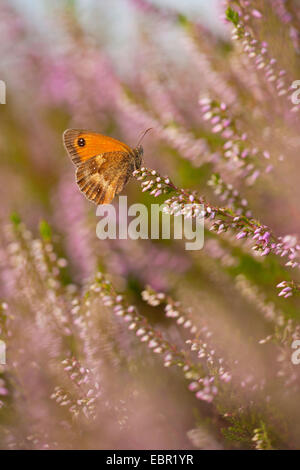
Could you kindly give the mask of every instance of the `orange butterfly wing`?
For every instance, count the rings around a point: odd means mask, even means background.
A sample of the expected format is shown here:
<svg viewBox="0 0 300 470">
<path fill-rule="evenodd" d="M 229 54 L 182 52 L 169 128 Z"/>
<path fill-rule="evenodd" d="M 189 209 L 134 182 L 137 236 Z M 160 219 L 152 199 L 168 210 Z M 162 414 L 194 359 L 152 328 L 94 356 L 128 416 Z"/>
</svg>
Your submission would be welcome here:
<svg viewBox="0 0 300 470">
<path fill-rule="evenodd" d="M 122 152 L 131 153 L 132 151 L 130 147 L 123 143 L 115 139 L 98 133 L 77 129 L 68 129 L 63 133 L 63 138 L 65 146 L 74 164 L 77 165 L 85 161 L 94 156 L 110 152 Z M 84 139 L 85 145 L 81 147 L 78 143 L 78 139 Z"/>
</svg>

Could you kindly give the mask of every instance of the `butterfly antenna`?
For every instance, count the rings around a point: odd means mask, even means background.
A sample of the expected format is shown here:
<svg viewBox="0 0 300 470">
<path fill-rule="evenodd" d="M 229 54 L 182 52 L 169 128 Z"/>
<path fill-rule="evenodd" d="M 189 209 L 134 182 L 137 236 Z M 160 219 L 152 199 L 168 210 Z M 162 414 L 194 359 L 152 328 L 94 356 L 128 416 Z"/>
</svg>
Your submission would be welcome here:
<svg viewBox="0 0 300 470">
<path fill-rule="evenodd" d="M 145 131 L 144 132 L 140 138 L 138 142 L 137 147 L 140 145 L 144 137 L 149 131 L 153 129 L 154 128 L 149 128 Z"/>
</svg>

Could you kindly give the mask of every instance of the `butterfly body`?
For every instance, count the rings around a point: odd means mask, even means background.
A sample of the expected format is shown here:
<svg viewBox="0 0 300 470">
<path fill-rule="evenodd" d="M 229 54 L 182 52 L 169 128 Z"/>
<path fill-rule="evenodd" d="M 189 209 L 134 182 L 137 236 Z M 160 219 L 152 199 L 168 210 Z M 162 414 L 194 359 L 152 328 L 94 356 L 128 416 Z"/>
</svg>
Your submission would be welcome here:
<svg viewBox="0 0 300 470">
<path fill-rule="evenodd" d="M 120 193 L 128 181 L 134 170 L 140 169 L 142 161 L 143 149 L 139 144 L 136 148 L 132 148 L 117 140 L 94 132 L 76 129 L 69 129 L 64 132 L 63 138 L 66 149 L 76 167 L 76 181 L 80 189 L 88 199 L 97 204 L 109 204 L 116 194 Z"/>
</svg>

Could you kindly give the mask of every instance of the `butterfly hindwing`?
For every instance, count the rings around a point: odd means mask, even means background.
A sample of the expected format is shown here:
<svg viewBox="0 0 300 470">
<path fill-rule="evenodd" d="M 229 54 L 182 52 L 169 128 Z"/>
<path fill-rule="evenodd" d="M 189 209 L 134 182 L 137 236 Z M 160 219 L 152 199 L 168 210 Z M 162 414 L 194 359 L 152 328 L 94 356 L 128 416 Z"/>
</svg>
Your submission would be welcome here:
<svg viewBox="0 0 300 470">
<path fill-rule="evenodd" d="M 109 204 L 113 199 L 116 194 L 120 193 L 134 170 L 134 157 L 130 154 L 123 152 L 107 152 L 107 153 L 95 156 L 78 165 L 76 173 L 76 180 L 80 189 L 88 199 L 97 204 Z"/>
</svg>

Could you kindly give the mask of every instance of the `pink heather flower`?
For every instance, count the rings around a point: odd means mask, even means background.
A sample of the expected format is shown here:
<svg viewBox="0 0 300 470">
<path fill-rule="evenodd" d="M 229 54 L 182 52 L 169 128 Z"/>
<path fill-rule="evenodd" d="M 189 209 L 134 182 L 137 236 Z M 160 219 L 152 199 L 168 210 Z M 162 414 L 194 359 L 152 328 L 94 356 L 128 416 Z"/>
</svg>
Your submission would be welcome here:
<svg viewBox="0 0 300 470">
<path fill-rule="evenodd" d="M 271 234 L 270 232 L 265 232 L 265 233 L 262 237 L 262 239 L 266 241 L 267 242 L 269 241 Z"/>
<path fill-rule="evenodd" d="M 196 396 L 197 399 L 205 401 L 209 403 L 211 403 L 213 400 L 213 396 L 204 392 L 205 391 L 198 391 L 195 396 Z"/>
<path fill-rule="evenodd" d="M 228 372 L 223 373 L 220 377 L 221 379 L 222 380 L 227 383 L 230 382 L 232 377 L 231 376 Z"/>
<path fill-rule="evenodd" d="M 218 133 L 222 131 L 223 128 L 221 124 L 218 124 L 212 128 L 212 132 L 214 133 Z"/>
<path fill-rule="evenodd" d="M 214 116 L 211 120 L 211 122 L 213 125 L 218 123 L 220 120 L 221 119 L 220 116 Z"/>
<path fill-rule="evenodd" d="M 199 388 L 199 384 L 197 382 L 194 382 L 190 383 L 188 387 L 190 391 L 195 391 Z"/>
<path fill-rule="evenodd" d="M 251 12 L 254 17 L 259 19 L 262 18 L 263 15 L 262 14 L 259 10 L 255 9 L 254 8 Z"/>
<path fill-rule="evenodd" d="M 265 170 L 266 175 L 267 174 L 273 171 L 274 167 L 271 163 L 270 165 L 267 166 Z"/>
<path fill-rule="evenodd" d="M 236 237 L 237 239 L 241 239 L 247 236 L 247 233 L 245 232 L 241 232 L 237 234 Z"/>
<path fill-rule="evenodd" d="M 286 281 L 282 281 L 281 283 L 277 284 L 277 286 L 275 287 L 280 288 L 286 286 Z"/>
</svg>

